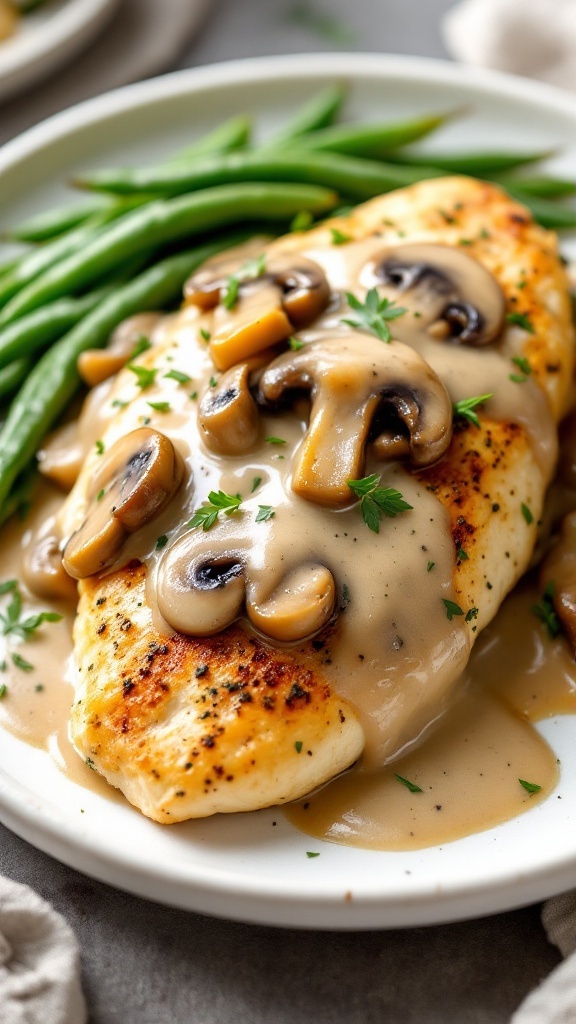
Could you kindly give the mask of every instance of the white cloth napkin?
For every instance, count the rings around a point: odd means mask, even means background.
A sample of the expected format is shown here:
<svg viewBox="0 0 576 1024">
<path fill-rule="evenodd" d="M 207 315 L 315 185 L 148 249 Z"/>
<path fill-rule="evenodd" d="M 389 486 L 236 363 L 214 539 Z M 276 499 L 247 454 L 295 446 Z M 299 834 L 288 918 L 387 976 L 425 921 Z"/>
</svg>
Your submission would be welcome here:
<svg viewBox="0 0 576 1024">
<path fill-rule="evenodd" d="M 80 970 L 78 945 L 72 930 L 60 915 L 47 903 L 29 888 L 0 876 L 0 1024 L 86 1024 L 86 1008 L 80 984 Z"/>
<path fill-rule="evenodd" d="M 452 55 L 465 63 L 494 68 L 538 79 L 563 88 L 576 91 L 576 0 L 463 0 L 448 11 L 443 20 L 441 30 L 447 48 Z"/>
<path fill-rule="evenodd" d="M 157 74 L 173 66 L 209 7 L 211 0 L 123 0 L 104 31 L 88 49 L 68 66 L 17 100 L 9 100 L 0 109 L 0 144 L 31 125 L 70 105 L 128 83 Z"/>
</svg>

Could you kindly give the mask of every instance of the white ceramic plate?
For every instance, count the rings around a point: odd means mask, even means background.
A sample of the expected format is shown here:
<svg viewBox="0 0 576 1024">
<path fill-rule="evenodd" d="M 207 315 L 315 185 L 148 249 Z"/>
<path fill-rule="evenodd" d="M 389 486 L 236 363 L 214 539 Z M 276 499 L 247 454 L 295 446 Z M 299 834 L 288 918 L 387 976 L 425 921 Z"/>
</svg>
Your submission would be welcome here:
<svg viewBox="0 0 576 1024">
<path fill-rule="evenodd" d="M 104 25 L 120 0 L 51 0 L 44 6 L 22 18 L 16 34 L 0 43 L 0 101 L 16 94 L 57 69 L 75 56 L 97 33 Z"/>
<path fill-rule="evenodd" d="M 276 810 L 165 827 L 154 824 L 122 802 L 108 800 L 77 786 L 58 772 L 47 755 L 3 734 L 0 743 L 0 819 L 28 841 L 87 874 L 153 899 L 208 913 L 264 923 L 316 928 L 365 928 L 418 925 L 484 914 L 531 902 L 576 885 L 576 748 L 573 718 L 549 719 L 541 729 L 562 762 L 562 778 L 556 792 L 547 801 L 507 824 L 442 847 L 407 853 L 378 853 L 320 843 L 296 832 Z M 114 93 L 60 115 L 5 147 L 0 156 L 1 226 L 66 198 L 63 182 L 80 168 L 157 160 L 159 154 L 179 149 L 193 136 L 236 112 L 253 111 L 264 132 L 272 129 L 315 89 L 336 79 L 350 86 L 348 116 L 377 119 L 469 106 L 470 114 L 444 131 L 443 144 L 447 147 L 564 148 L 556 169 L 567 174 L 576 172 L 576 111 L 572 97 L 525 81 L 430 61 L 362 55 L 315 55 L 239 62 L 181 73 Z M 321 851 L 321 857 L 307 858 L 306 851 Z"/>
</svg>

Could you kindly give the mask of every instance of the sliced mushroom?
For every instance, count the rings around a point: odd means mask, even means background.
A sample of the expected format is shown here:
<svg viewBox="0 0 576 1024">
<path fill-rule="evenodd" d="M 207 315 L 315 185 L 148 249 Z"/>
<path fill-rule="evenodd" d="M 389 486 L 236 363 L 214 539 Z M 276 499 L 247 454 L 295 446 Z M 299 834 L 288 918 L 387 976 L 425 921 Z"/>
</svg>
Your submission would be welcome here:
<svg viewBox="0 0 576 1024">
<path fill-rule="evenodd" d="M 127 536 L 139 529 L 152 519 L 164 508 L 181 484 L 184 471 L 182 459 L 169 439 L 158 431 L 148 428 L 141 428 L 122 437 L 113 445 L 94 476 L 88 497 L 90 501 L 87 517 L 82 525 L 70 538 L 64 550 L 63 564 L 70 576 L 79 579 L 92 575 L 111 565 L 117 557 Z"/>
<path fill-rule="evenodd" d="M 266 581 L 257 584 L 251 579 L 249 538 L 226 528 L 222 535 L 208 538 L 203 533 L 189 532 L 173 545 L 163 558 L 158 571 L 157 598 L 160 613 L 169 625 L 178 632 L 194 636 L 207 636 L 220 632 L 240 617 L 244 610 L 253 626 L 272 640 L 290 642 L 303 640 L 317 633 L 333 615 L 337 591 L 332 574 L 322 565 L 307 563 L 288 570 L 280 583 Z"/>
<path fill-rule="evenodd" d="M 422 467 L 436 462 L 446 451 L 451 438 L 452 404 L 443 384 L 428 364 L 412 348 L 397 342 L 386 344 L 367 335 L 357 335 L 351 341 L 342 337 L 314 342 L 297 352 L 283 354 L 265 370 L 260 380 L 259 399 L 263 404 L 275 406 L 288 392 L 300 390 L 310 391 L 312 403 L 309 427 L 293 465 L 292 488 L 299 495 L 321 505 L 339 507 L 350 503 L 351 493 L 346 481 L 364 476 L 365 450 L 373 426 L 377 432 L 377 452 L 384 458 L 408 457 L 415 466 Z"/>
<path fill-rule="evenodd" d="M 64 569 L 60 547 L 61 539 L 56 531 L 53 518 L 25 544 L 22 568 L 24 580 L 29 589 L 40 598 L 51 599 L 76 600 L 77 596 L 76 583 Z"/>
<path fill-rule="evenodd" d="M 336 585 L 331 573 L 324 565 L 305 564 L 292 570 L 266 599 L 258 601 L 249 588 L 246 605 L 248 617 L 253 626 L 266 636 L 280 642 L 301 641 L 314 635 L 327 623 L 334 611 L 336 600 Z"/>
<path fill-rule="evenodd" d="M 207 267 L 199 271 L 187 282 L 185 292 L 186 300 L 204 310 L 214 309 L 214 327 L 210 344 L 210 353 L 216 368 L 224 370 L 287 338 L 293 330 L 305 327 L 318 317 L 327 306 L 330 295 L 329 285 L 321 267 L 305 257 L 291 255 L 273 257 L 260 274 L 257 269 L 244 270 L 236 264 L 232 267 Z M 228 279 L 234 273 L 239 282 L 238 297 L 232 309 L 219 304 Z"/>
<path fill-rule="evenodd" d="M 106 348 L 102 349 L 89 349 L 80 354 L 77 363 L 78 374 L 89 387 L 93 387 L 117 373 L 131 358 L 140 339 L 148 338 L 158 323 L 162 314 L 152 312 L 137 314 L 120 323 L 113 333 Z"/>
<path fill-rule="evenodd" d="M 401 295 L 401 304 L 419 315 L 417 330 L 427 330 L 433 336 L 459 344 L 481 346 L 490 343 L 500 334 L 504 322 L 505 302 L 503 293 L 496 279 L 483 265 L 460 248 L 424 243 L 414 243 L 386 250 L 371 261 L 362 274 L 362 282 L 367 287 L 378 285 L 383 294 L 395 298 Z M 414 331 L 414 317 L 401 317 L 394 324 L 396 336 L 402 339 L 407 331 Z"/>
<path fill-rule="evenodd" d="M 558 539 L 543 563 L 540 575 L 540 582 L 543 589 L 550 587 L 552 591 L 552 602 L 576 657 L 576 512 L 571 512 L 564 517 Z"/>
<path fill-rule="evenodd" d="M 215 387 L 208 390 L 203 397 L 198 412 L 198 419 L 201 435 L 210 450 L 221 455 L 239 455 L 247 451 L 253 446 L 259 431 L 259 419 L 258 410 L 249 388 L 249 368 L 247 364 L 242 364 L 224 373 Z"/>
</svg>

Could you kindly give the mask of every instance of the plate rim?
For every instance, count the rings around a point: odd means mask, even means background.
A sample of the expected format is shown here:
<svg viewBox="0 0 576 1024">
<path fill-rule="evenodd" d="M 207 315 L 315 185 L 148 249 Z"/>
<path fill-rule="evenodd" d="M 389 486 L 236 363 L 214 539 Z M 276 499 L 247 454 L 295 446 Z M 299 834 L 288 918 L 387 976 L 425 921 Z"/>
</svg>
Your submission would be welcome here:
<svg viewBox="0 0 576 1024">
<path fill-rule="evenodd" d="M 78 834 L 78 829 L 52 819 L 51 809 L 38 815 L 38 800 L 16 780 L 11 780 L 12 792 L 6 792 L 6 780 L 0 780 L 0 820 L 27 841 L 76 869 L 151 899 L 210 914 L 259 923 L 316 928 L 360 929 L 394 927 L 436 923 L 487 914 L 533 902 L 576 883 L 576 853 L 543 865 L 526 879 L 520 870 L 491 877 L 489 899 L 486 895 L 486 883 L 457 882 L 439 892 L 426 885 L 411 892 L 360 895 L 346 907 L 342 897 L 329 892 L 294 896 L 269 881 L 257 891 L 252 882 L 233 880 L 223 872 L 188 886 L 190 899 L 175 898 L 183 879 L 167 879 L 160 871 L 131 866 L 128 859 L 110 852 Z M 464 71 L 466 85 L 493 95 L 503 95 L 565 114 L 576 123 L 573 97 L 553 87 L 483 69 L 470 69 L 443 61 L 397 55 L 326 53 L 245 59 L 179 71 L 148 81 L 127 86 L 82 103 L 53 116 L 5 145 L 0 152 L 0 175 L 49 144 L 58 144 L 77 130 L 153 102 L 161 103 L 187 93 L 215 87 L 228 88 L 238 83 L 291 79 L 304 74 L 311 79 L 341 78 L 366 79 L 377 69 L 379 80 L 411 77 L 412 81 L 461 84 Z M 315 911 L 322 916 L 322 920 L 302 921 L 300 914 Z M 291 902 L 278 914 L 278 903 Z M 378 851 L 356 851 L 377 857 Z M 393 912 L 382 922 L 386 907 Z M 132 870 L 133 875 L 127 883 L 124 876 Z M 270 912 L 271 900 L 277 911 Z"/>
</svg>

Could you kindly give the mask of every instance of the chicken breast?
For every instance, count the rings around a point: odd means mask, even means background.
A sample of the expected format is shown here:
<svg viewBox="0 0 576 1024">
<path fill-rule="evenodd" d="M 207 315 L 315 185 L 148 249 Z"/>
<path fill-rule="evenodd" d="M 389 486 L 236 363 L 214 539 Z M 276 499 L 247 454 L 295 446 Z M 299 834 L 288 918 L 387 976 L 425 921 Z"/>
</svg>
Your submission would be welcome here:
<svg viewBox="0 0 576 1024">
<path fill-rule="evenodd" d="M 493 186 L 462 177 L 430 181 L 382 197 L 307 233 L 291 235 L 247 253 L 215 263 L 189 284 L 184 310 L 157 323 L 135 369 L 123 369 L 101 393 L 98 444 L 91 450 L 60 517 L 67 569 L 82 579 L 75 633 L 77 692 L 70 731 L 76 750 L 147 815 L 162 822 L 272 805 L 299 797 L 342 771 L 364 752 L 368 764 L 381 764 L 415 741 L 444 710 L 477 635 L 529 563 L 544 493 L 556 460 L 555 424 L 565 409 L 573 366 L 573 338 L 567 285 L 554 236 L 535 225 L 527 211 Z M 379 328 L 366 320 L 370 292 L 379 305 Z M 233 266 L 239 298 L 225 303 Z"/>
</svg>

